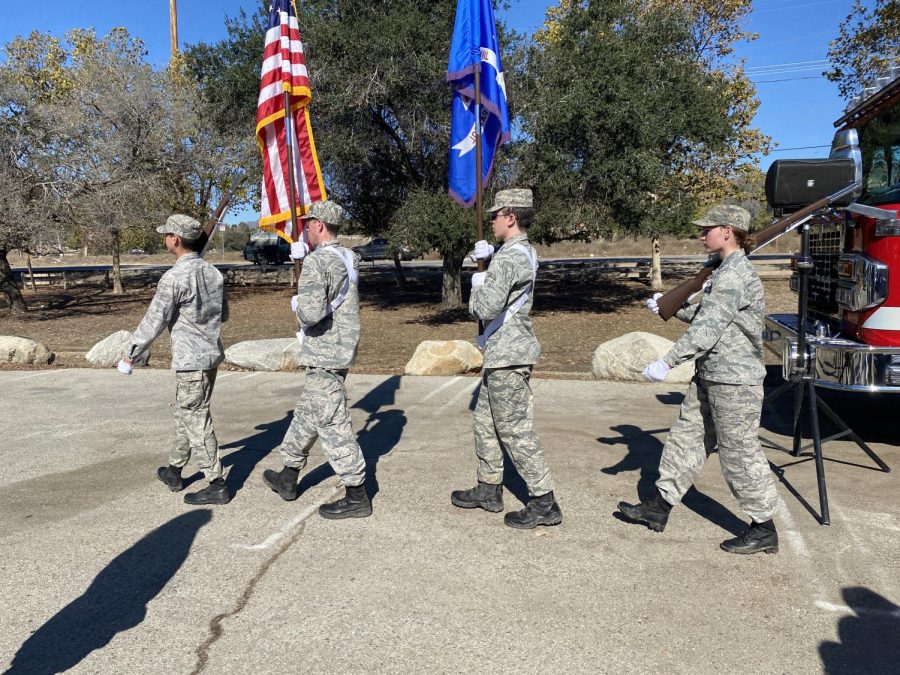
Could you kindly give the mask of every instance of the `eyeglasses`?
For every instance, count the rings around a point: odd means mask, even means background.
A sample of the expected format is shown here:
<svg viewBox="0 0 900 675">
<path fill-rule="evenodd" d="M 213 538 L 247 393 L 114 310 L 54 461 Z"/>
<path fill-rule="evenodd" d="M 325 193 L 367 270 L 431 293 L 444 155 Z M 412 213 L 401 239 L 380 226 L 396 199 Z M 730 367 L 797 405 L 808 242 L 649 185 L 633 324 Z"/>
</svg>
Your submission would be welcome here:
<svg viewBox="0 0 900 675">
<path fill-rule="evenodd" d="M 497 211 L 493 212 L 490 217 L 491 223 L 499 217 L 504 216 L 510 215 L 508 214 L 502 213 L 502 209 Z"/>
<path fill-rule="evenodd" d="M 714 226 L 709 226 L 701 228 L 700 233 L 700 237 L 706 236 L 713 230 L 719 228 L 726 227 L 726 225 L 712 225 Z"/>
</svg>

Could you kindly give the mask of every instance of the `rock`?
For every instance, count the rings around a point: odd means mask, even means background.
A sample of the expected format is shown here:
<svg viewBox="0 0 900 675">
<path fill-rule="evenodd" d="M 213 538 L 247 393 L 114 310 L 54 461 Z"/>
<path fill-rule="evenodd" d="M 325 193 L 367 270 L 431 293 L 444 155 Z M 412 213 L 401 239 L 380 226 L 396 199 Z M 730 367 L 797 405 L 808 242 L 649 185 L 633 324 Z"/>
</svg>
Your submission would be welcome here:
<svg viewBox="0 0 900 675">
<path fill-rule="evenodd" d="M 101 367 L 113 367 L 125 356 L 133 338 L 133 334 L 125 330 L 120 330 L 97 343 L 86 353 L 85 358 L 89 363 Z M 134 365 L 139 367 L 148 365 L 150 355 L 150 350 L 146 350 L 134 361 Z"/>
<path fill-rule="evenodd" d="M 405 375 L 455 375 L 480 369 L 483 364 L 483 357 L 480 351 L 471 343 L 463 340 L 451 341 L 423 341 L 418 345 L 414 354 L 405 367 Z"/>
<path fill-rule="evenodd" d="M 55 358 L 55 354 L 44 345 L 28 338 L 13 336 L 0 336 L 0 362 L 23 364 L 51 364 Z"/>
<path fill-rule="evenodd" d="M 593 354 L 591 371 L 594 379 L 647 382 L 641 374 L 644 368 L 652 362 L 662 358 L 671 348 L 674 343 L 667 339 L 651 333 L 641 332 L 631 332 L 601 344 Z M 670 371 L 665 381 L 669 383 L 689 383 L 694 373 L 694 362 L 688 362 Z"/>
<path fill-rule="evenodd" d="M 240 368 L 258 371 L 293 371 L 299 368 L 300 345 L 296 338 L 280 338 L 239 342 L 225 350 L 225 362 Z"/>
</svg>

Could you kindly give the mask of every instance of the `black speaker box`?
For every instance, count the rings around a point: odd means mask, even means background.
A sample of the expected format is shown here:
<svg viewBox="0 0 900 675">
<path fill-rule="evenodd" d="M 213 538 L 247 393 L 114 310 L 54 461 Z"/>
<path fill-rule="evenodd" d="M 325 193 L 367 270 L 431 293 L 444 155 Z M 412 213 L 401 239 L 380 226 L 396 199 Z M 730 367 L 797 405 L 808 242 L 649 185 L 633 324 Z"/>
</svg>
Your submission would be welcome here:
<svg viewBox="0 0 900 675">
<path fill-rule="evenodd" d="M 801 208 L 838 191 L 854 182 L 855 176 L 855 162 L 851 159 L 841 158 L 839 159 L 819 159 L 779 160 L 772 163 L 766 175 L 765 192 L 770 207 L 776 209 L 794 209 Z M 843 206 L 850 204 L 854 195 L 851 193 L 834 203 Z"/>
</svg>

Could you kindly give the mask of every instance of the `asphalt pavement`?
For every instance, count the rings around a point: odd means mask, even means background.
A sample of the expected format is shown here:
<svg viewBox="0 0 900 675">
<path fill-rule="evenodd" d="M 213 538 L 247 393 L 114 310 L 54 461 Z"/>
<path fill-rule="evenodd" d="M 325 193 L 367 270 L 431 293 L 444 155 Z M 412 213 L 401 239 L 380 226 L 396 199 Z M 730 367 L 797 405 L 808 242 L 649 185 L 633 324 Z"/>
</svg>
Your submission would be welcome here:
<svg viewBox="0 0 900 675">
<path fill-rule="evenodd" d="M 173 375 L 165 370 L 140 370 L 128 378 L 110 370 L 0 371 L 0 667 L 11 673 L 213 673 L 464 673 L 877 673 L 900 672 L 900 491 L 898 437 L 889 410 L 846 400 L 836 406 L 896 471 L 882 474 L 855 445 L 843 439 L 827 443 L 825 461 L 832 525 L 818 525 L 814 463 L 769 447 L 766 454 L 779 471 L 779 554 L 744 557 L 721 552 L 717 544 L 743 528 L 743 517 L 721 478 L 716 454 L 661 534 L 616 518 L 616 502 L 651 490 L 663 441 L 683 395 L 683 386 L 535 379 L 536 426 L 556 481 L 564 522 L 556 527 L 523 532 L 504 527 L 502 515 L 452 507 L 448 493 L 476 481 L 470 419 L 478 378 L 350 375 L 347 385 L 354 425 L 367 459 L 375 515 L 365 520 L 325 521 L 316 506 L 341 494 L 338 482 L 316 445 L 297 502 L 283 502 L 261 482 L 262 470 L 281 467 L 276 449 L 301 389 L 303 374 L 221 372 L 214 397 L 214 418 L 234 500 L 226 506 L 192 509 L 155 479 L 172 434 Z M 780 407 L 764 415 L 764 443 L 788 443 L 789 412 Z M 520 508 L 524 486 L 510 473 L 505 493 L 506 509 Z M 190 490 L 204 485 L 198 473 Z"/>
</svg>

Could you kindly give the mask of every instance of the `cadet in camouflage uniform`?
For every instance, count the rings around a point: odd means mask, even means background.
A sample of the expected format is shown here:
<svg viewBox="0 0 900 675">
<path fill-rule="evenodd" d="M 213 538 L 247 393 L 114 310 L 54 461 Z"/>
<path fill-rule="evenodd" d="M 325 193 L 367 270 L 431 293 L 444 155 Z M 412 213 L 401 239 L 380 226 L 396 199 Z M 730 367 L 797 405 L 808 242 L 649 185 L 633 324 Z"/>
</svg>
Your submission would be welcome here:
<svg viewBox="0 0 900 675">
<path fill-rule="evenodd" d="M 718 254 L 722 261 L 705 285 L 696 304 L 686 303 L 675 316 L 692 325 L 663 358 L 647 367 L 643 375 L 653 381 L 663 381 L 670 368 L 696 358 L 696 371 L 676 422 L 669 433 L 660 461 L 657 495 L 634 506 L 621 501 L 619 508 L 627 518 L 663 532 L 672 506 L 678 504 L 699 475 L 708 454 L 718 447 L 721 468 L 728 486 L 751 521 L 749 528 L 737 537 L 721 543 L 722 550 L 735 553 L 777 552 L 779 544 L 773 520 L 777 497 L 773 477 L 758 439 L 765 371 L 762 359 L 763 286 L 746 253 L 753 246 L 749 238 L 750 214 L 739 206 L 714 206 L 703 219 L 694 222 L 701 228 L 701 238 L 708 252 Z M 657 314 L 656 295 L 646 303 Z"/>
<path fill-rule="evenodd" d="M 157 231 L 165 236 L 166 249 L 176 257 L 175 265 L 161 277 L 153 300 L 135 332 L 128 356 L 119 362 L 119 371 L 130 375 L 133 360 L 148 348 L 167 326 L 171 335 L 172 363 L 176 381 L 175 438 L 167 466 L 158 468 L 157 475 L 174 493 L 183 489 L 182 470 L 193 454 L 210 484 L 202 490 L 184 495 L 184 502 L 191 504 L 226 504 L 231 500 L 224 478 L 210 412 L 210 401 L 216 380 L 217 368 L 225 357 L 219 335 L 221 323 L 227 320 L 228 309 L 222 276 L 218 270 L 200 257 L 197 251 L 202 228 L 198 221 L 186 215 L 174 214 Z"/>
<path fill-rule="evenodd" d="M 536 252 L 528 243 L 527 230 L 533 218 L 532 192 L 526 188 L 498 191 L 493 207 L 489 210 L 494 237 L 503 244 L 496 252 L 486 241 L 477 241 L 473 257 L 481 260 L 492 258 L 487 271 L 473 274 L 469 313 L 488 324 L 478 341 L 484 350 L 484 368 L 473 422 L 478 466 L 477 473 L 478 485 L 472 489 L 455 491 L 451 494 L 451 503 L 462 508 L 481 508 L 493 512 L 502 511 L 503 448 L 507 451 L 516 469 L 529 488 L 529 500 L 523 510 L 505 515 L 505 524 L 513 528 L 528 529 L 541 525 L 555 525 L 561 523 L 562 515 L 553 493 L 554 485 L 537 436 L 533 429 L 533 398 L 529 383 L 532 368 L 539 358 L 540 350 L 529 314 L 532 306 L 537 260 Z"/>
<path fill-rule="evenodd" d="M 336 240 L 343 214 L 342 208 L 332 201 L 313 203 L 309 213 L 302 218 L 307 221 L 309 240 L 314 249 L 311 253 L 304 242 L 292 244 L 292 257 L 304 261 L 293 306 L 301 327 L 298 337 L 301 341 L 300 364 L 306 366 L 306 383 L 294 412 L 293 419 L 280 447 L 284 467 L 280 472 L 265 470 L 263 477 L 265 482 L 286 501 L 298 498 L 297 483 L 299 472 L 306 466 L 310 448 L 321 437 L 324 454 L 345 487 L 345 497 L 319 507 L 320 516 L 331 519 L 370 516 L 373 509 L 365 488 L 365 462 L 352 427 L 346 403 L 345 379 L 349 368 L 355 360 L 360 331 L 359 302 L 357 286 L 358 257 Z"/>
</svg>

